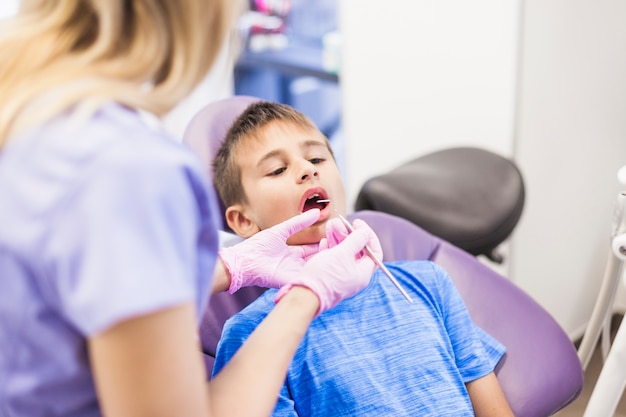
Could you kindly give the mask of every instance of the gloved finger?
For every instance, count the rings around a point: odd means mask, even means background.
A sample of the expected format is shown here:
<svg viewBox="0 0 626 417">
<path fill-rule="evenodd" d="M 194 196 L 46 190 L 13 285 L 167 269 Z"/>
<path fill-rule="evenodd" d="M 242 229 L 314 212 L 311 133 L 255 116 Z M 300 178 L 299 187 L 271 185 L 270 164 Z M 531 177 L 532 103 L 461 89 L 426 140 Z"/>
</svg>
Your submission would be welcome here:
<svg viewBox="0 0 626 417">
<path fill-rule="evenodd" d="M 319 250 L 320 252 L 324 250 L 329 249 L 329 245 L 328 240 L 327 238 L 322 238 L 319 243 Z"/>
<path fill-rule="evenodd" d="M 354 272 L 355 276 L 367 277 L 371 275 L 377 267 L 376 263 L 372 260 L 370 256 L 364 256 L 356 260 Z"/>
<path fill-rule="evenodd" d="M 383 252 L 382 247 L 378 238 L 376 234 L 366 222 L 360 219 L 356 219 L 353 223 L 353 227 L 357 230 L 365 228 L 372 230 L 372 236 L 367 244 L 370 249 L 374 255 L 379 261 L 383 261 Z"/>
<path fill-rule="evenodd" d="M 345 239 L 345 238 L 350 232 L 347 228 L 339 218 L 333 218 L 327 222 L 326 227 L 326 236 L 328 240 L 329 247 L 333 247 Z"/>
<path fill-rule="evenodd" d="M 319 219 L 321 211 L 318 209 L 311 209 L 289 219 L 272 227 L 273 230 L 282 238 L 286 241 L 290 236 L 312 225 Z"/>
<path fill-rule="evenodd" d="M 318 243 L 313 244 L 299 245 L 293 246 L 289 246 L 289 249 L 295 256 L 305 260 L 318 253 L 322 249 Z"/>
<path fill-rule="evenodd" d="M 336 247 L 340 247 L 343 252 L 355 256 L 364 250 L 365 246 L 369 241 L 373 239 L 378 240 L 372 229 L 368 227 L 361 227 L 350 234 L 341 242 Z"/>
</svg>

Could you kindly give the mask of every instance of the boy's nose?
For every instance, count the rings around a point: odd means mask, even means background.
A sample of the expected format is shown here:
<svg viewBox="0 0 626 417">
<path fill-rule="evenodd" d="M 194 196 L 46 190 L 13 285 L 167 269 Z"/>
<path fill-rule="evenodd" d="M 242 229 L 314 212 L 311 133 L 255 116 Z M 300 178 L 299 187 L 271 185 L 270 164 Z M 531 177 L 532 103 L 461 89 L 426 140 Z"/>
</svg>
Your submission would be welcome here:
<svg viewBox="0 0 626 417">
<path fill-rule="evenodd" d="M 300 181 L 303 182 L 311 179 L 318 176 L 318 172 L 314 164 L 309 163 L 304 166 L 300 176 Z"/>
</svg>

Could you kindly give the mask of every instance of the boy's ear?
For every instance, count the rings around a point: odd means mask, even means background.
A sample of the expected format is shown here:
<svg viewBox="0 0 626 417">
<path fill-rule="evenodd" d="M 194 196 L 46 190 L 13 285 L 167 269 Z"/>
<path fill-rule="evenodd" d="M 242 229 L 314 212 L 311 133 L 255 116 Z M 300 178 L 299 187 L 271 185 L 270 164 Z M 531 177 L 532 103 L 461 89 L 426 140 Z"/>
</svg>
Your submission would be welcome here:
<svg viewBox="0 0 626 417">
<path fill-rule="evenodd" d="M 246 215 L 245 208 L 240 204 L 236 204 L 226 208 L 225 217 L 229 227 L 238 235 L 247 239 L 261 230 L 256 223 Z"/>
</svg>

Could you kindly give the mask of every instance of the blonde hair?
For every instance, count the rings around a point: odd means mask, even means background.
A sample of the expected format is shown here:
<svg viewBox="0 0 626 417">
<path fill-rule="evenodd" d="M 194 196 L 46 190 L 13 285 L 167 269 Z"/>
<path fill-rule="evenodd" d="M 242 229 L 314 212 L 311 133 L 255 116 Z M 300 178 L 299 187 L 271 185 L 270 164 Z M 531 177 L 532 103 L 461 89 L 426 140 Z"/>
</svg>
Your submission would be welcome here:
<svg viewBox="0 0 626 417">
<path fill-rule="evenodd" d="M 231 0 L 22 0 L 20 13 L 13 19 L 2 23 L 0 40 L 0 150 L 9 137 L 29 126 L 40 124 L 78 104 L 94 109 L 104 101 L 112 100 L 133 108 L 143 109 L 158 115 L 166 114 L 203 79 L 214 62 L 234 22 L 238 2 Z"/>
</svg>

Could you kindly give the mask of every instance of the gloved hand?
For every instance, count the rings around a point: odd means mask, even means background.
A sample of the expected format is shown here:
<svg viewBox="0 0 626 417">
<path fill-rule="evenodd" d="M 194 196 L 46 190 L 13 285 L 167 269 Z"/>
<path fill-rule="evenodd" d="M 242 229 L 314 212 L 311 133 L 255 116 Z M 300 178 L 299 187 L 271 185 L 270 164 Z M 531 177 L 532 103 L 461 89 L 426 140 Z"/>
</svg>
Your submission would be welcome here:
<svg viewBox="0 0 626 417">
<path fill-rule="evenodd" d="M 343 241 L 350 233 L 350 232 L 339 218 L 331 218 L 326 224 L 326 239 L 322 239 L 318 246 L 318 252 L 335 246 L 339 243 Z"/>
<path fill-rule="evenodd" d="M 320 248 L 327 248 L 312 256 L 306 263 L 300 274 L 278 292 L 275 298 L 276 303 L 296 284 L 310 288 L 320 299 L 320 305 L 317 315 L 333 307 L 343 299 L 350 297 L 368 285 L 372 274 L 376 267 L 375 263 L 364 250 L 366 243 L 378 259 L 382 259 L 382 251 L 379 241 L 372 229 L 364 222 L 359 220 L 354 223 L 355 231 L 347 236 L 340 242 L 333 241 L 329 244 L 327 237 L 320 242 Z M 338 228 L 343 226 L 331 221 L 327 226 L 327 234 L 338 238 L 342 236 Z"/>
<path fill-rule="evenodd" d="M 305 259 L 318 251 L 317 245 L 290 246 L 286 244 L 286 240 L 292 235 L 314 224 L 319 219 L 320 209 L 312 209 L 270 228 L 260 232 L 240 243 L 233 246 L 219 249 L 219 256 L 231 276 L 231 282 L 227 292 L 232 294 L 241 287 L 254 285 L 264 287 L 279 288 L 289 282 L 295 277 L 299 276 L 305 264 Z"/>
<path fill-rule="evenodd" d="M 351 233 L 340 218 L 333 218 L 327 222 L 326 229 L 326 240 L 320 243 L 318 251 L 334 247 L 335 246 L 342 241 Z M 371 247 L 370 248 L 377 257 L 378 260 L 382 261 L 383 252 L 378 241 L 377 242 L 377 248 Z M 360 219 L 355 219 L 352 226 L 356 229 L 362 227 L 369 227 L 366 222 Z"/>
</svg>

